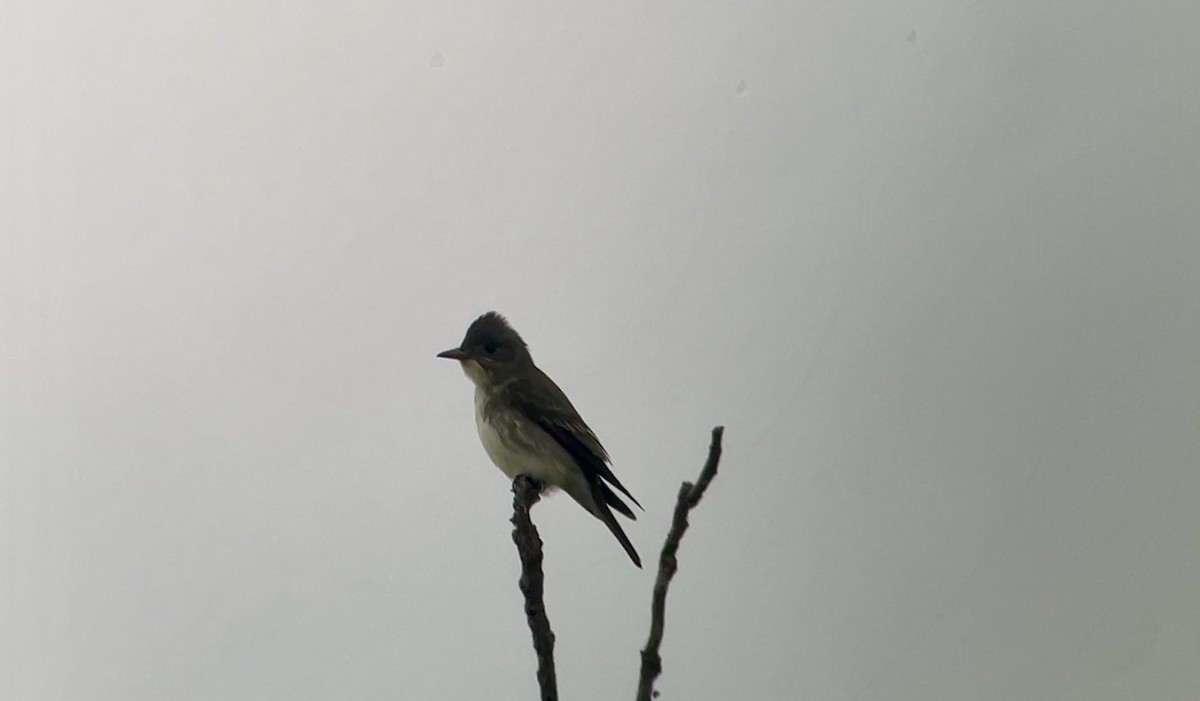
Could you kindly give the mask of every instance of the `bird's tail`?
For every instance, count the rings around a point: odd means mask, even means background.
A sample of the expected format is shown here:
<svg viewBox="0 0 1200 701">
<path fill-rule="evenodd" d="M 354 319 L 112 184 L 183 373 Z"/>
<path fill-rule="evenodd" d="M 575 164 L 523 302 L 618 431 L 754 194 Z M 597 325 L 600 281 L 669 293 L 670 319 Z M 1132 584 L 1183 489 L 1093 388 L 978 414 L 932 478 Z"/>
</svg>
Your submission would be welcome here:
<svg viewBox="0 0 1200 701">
<path fill-rule="evenodd" d="M 608 528 L 617 539 L 635 565 L 640 569 L 642 565 L 639 555 L 625 533 L 616 520 L 610 508 L 605 492 L 611 495 L 611 490 L 603 489 L 604 484 L 599 484 L 598 487 L 593 487 L 593 500 L 596 508 L 594 513 Z M 617 503 L 628 509 L 618 498 Z M 627 514 L 632 518 L 632 513 Z"/>
</svg>

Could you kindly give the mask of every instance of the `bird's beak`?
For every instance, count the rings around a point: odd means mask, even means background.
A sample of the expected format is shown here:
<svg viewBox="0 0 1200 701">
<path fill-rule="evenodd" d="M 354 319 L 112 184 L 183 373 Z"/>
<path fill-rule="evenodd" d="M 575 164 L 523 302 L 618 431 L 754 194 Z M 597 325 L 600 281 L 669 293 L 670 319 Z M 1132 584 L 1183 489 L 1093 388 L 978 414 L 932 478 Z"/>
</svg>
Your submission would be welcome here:
<svg viewBox="0 0 1200 701">
<path fill-rule="evenodd" d="M 462 361 L 469 359 L 468 354 L 460 348 L 455 348 L 438 353 L 437 357 L 457 360 Z"/>
</svg>

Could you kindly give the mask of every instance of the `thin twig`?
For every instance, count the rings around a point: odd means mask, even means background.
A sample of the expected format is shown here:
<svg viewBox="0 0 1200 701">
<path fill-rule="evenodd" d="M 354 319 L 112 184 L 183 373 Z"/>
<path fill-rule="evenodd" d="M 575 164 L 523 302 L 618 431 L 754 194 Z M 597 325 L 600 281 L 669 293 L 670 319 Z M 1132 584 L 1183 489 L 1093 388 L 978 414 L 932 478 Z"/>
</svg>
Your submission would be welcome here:
<svg viewBox="0 0 1200 701">
<path fill-rule="evenodd" d="M 525 612 L 530 629 L 538 662 L 537 677 L 542 701 L 558 701 L 553 651 L 555 637 L 546 614 L 543 595 L 542 542 L 536 528 L 530 519 L 529 510 L 539 499 L 540 485 L 529 476 L 521 474 L 514 479 L 512 489 L 514 514 L 511 521 L 514 527 L 512 538 L 518 549 L 522 568 L 519 585 L 525 600 Z"/>
<path fill-rule="evenodd" d="M 662 665 L 659 649 L 664 633 L 665 605 L 669 584 L 677 569 L 677 552 L 682 538 L 688 527 L 688 512 L 700 502 L 705 491 L 716 474 L 722 448 L 723 426 L 713 428 L 708 457 L 696 484 L 685 482 L 681 485 L 673 515 L 672 522 L 660 556 L 659 569 L 653 591 L 650 634 L 646 646 L 641 653 L 641 667 L 636 699 L 640 701 L 652 701 L 654 682 L 661 673 Z"/>
</svg>

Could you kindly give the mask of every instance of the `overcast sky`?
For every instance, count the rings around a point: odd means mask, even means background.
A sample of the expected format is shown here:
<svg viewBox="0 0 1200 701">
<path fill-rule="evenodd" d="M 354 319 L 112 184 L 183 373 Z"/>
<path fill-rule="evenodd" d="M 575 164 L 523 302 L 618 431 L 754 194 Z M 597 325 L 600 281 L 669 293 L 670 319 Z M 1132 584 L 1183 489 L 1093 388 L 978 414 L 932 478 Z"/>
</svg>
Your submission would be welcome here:
<svg viewBox="0 0 1200 701">
<path fill-rule="evenodd" d="M 508 485 L 477 443 L 469 380 L 434 353 L 458 344 L 469 321 L 490 308 L 505 313 L 612 453 L 615 472 L 646 509 L 627 530 L 648 563 L 656 559 L 679 483 L 699 472 L 713 424 L 728 426 L 722 471 L 693 518 L 668 606 L 663 700 L 1196 699 L 1200 686 L 1200 60 L 1196 1 L 824 2 L 6 2 L 0 15 L 0 698 L 18 700 L 533 699 L 535 662 L 517 588 Z M 654 572 L 636 570 L 604 527 L 563 495 L 533 510 L 546 544 L 546 585 L 563 699 L 632 699 Z"/>
</svg>

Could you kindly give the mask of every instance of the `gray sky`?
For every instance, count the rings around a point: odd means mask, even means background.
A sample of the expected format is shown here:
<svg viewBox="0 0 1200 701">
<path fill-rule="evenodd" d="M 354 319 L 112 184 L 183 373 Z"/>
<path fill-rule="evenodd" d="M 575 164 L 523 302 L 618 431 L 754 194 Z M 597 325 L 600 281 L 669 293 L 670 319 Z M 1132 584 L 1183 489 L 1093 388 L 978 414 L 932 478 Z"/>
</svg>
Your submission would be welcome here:
<svg viewBox="0 0 1200 701">
<path fill-rule="evenodd" d="M 507 484 L 476 442 L 468 380 L 434 353 L 457 344 L 471 319 L 490 308 L 505 312 L 614 455 L 615 472 L 647 508 L 628 533 L 648 561 L 658 551 L 678 484 L 698 472 L 713 424 L 728 425 L 724 468 L 693 521 L 669 604 L 663 699 L 1196 699 L 1200 684 L 1200 233 L 1200 57 L 1197 2 L 916 2 L 901 3 L 5 2 L 0 19 L 0 694 L 4 699 L 529 699 L 535 663 L 518 596 Z M 546 543 L 547 593 L 563 699 L 631 698 L 653 575 L 633 568 L 604 527 L 561 495 L 534 510 Z"/>
</svg>

